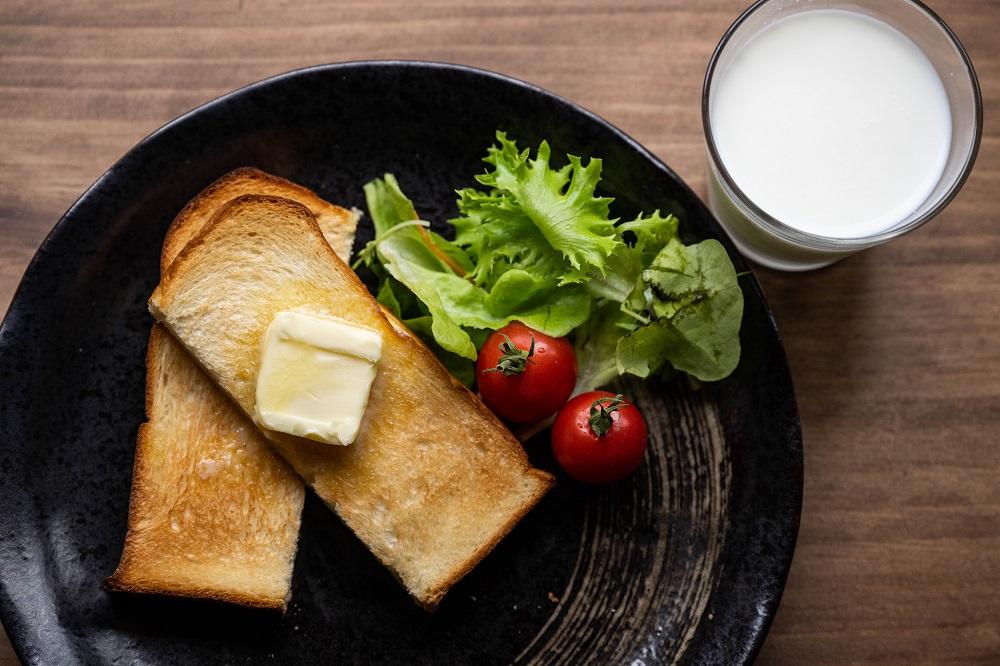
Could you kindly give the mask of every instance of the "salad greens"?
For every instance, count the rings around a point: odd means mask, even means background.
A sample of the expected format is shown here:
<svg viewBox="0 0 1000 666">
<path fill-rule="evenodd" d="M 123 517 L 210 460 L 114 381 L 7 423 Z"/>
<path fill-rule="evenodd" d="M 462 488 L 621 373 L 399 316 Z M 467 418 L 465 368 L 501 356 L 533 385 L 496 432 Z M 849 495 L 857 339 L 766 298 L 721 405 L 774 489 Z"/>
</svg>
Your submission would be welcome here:
<svg viewBox="0 0 1000 666">
<path fill-rule="evenodd" d="M 685 372 L 702 381 L 714 381 L 728 376 L 738 364 L 743 299 L 735 271 L 722 245 L 713 239 L 685 246 L 678 237 L 678 218 L 655 211 L 624 222 L 610 216 L 610 198 L 596 196 L 602 168 L 601 159 L 569 156 L 566 166 L 552 167 L 550 146 L 543 141 L 533 157 L 500 131 L 485 160 L 488 170 L 475 178 L 481 187 L 458 190 L 458 218 L 449 221 L 456 234 L 452 241 L 430 230 L 390 173 L 365 185 L 365 199 L 375 227 L 375 239 L 360 252 L 356 265 L 366 264 L 380 280 L 376 299 L 426 341 L 456 377 L 470 386 L 474 377 L 473 362 L 487 334 L 515 320 L 554 337 L 574 335 L 579 365 L 577 392 L 596 388 L 625 373 L 644 378 L 656 373 Z"/>
</svg>

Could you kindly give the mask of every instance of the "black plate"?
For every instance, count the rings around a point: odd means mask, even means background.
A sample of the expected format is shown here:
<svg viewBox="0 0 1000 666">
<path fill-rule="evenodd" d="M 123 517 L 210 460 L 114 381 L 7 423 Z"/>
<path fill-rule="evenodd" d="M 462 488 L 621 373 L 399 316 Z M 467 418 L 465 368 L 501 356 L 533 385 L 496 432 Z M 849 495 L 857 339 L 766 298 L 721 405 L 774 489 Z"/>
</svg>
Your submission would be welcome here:
<svg viewBox="0 0 1000 666">
<path fill-rule="evenodd" d="M 362 184 L 385 171 L 394 172 L 425 218 L 440 221 L 455 213 L 453 189 L 470 184 L 498 127 L 530 146 L 547 137 L 556 153 L 602 156 L 605 166 L 604 192 L 617 198 L 612 210 L 620 217 L 661 207 L 679 215 L 686 238 L 720 237 L 742 272 L 746 267 L 702 203 L 672 171 L 628 137 L 598 117 L 543 90 L 496 74 L 450 65 L 404 62 L 379 62 L 324 66 L 285 74 L 220 98 L 164 126 L 123 157 L 73 205 L 43 244 L 23 279 L 0 332 L 0 612 L 16 651 L 26 663 L 510 663 L 736 663 L 751 660 L 761 645 L 781 595 L 796 539 L 802 492 L 801 438 L 794 395 L 780 339 L 756 280 L 742 278 L 747 307 L 742 329 L 743 361 L 729 380 L 695 391 L 682 382 L 628 386 L 649 419 L 653 436 L 646 462 L 630 480 L 606 489 L 581 487 L 560 476 L 557 487 L 478 568 L 453 590 L 435 615 L 422 613 L 347 529 L 311 494 L 307 499 L 289 613 L 284 617 L 192 602 L 116 597 L 101 590 L 100 583 L 116 566 L 125 530 L 134 440 L 143 409 L 144 348 L 151 322 L 144 302 L 156 283 L 159 246 L 172 216 L 201 188 L 231 168 L 249 164 L 302 183 L 336 203 L 363 206 Z M 543 435 L 527 447 L 537 464 L 552 469 Z M 356 247 L 371 237 L 371 226 L 362 226 Z"/>
</svg>

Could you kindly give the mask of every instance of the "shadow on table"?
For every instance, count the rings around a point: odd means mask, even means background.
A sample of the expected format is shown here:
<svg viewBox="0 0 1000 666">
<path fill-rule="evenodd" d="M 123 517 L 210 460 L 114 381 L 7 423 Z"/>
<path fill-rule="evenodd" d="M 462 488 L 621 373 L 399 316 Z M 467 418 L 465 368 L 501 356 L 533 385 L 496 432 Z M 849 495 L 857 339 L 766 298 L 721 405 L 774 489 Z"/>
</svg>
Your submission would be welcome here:
<svg viewBox="0 0 1000 666">
<path fill-rule="evenodd" d="M 763 288 L 781 334 L 798 395 L 824 398 L 822 409 L 827 416 L 834 416 L 844 405 L 843 397 L 850 396 L 864 384 L 866 376 L 864 368 L 870 364 L 874 350 L 870 333 L 881 325 L 879 307 L 885 307 L 885 303 L 879 303 L 873 285 L 880 253 L 878 248 L 846 258 L 831 266 L 814 271 L 799 273 L 781 272 L 755 266 L 755 273 Z"/>
</svg>

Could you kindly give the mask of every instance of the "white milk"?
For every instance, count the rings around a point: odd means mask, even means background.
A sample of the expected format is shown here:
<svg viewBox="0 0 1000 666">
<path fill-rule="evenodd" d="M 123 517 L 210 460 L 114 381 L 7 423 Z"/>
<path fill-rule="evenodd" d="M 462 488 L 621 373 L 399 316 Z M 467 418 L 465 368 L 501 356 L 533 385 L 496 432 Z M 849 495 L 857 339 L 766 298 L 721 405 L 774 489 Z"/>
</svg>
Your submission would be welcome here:
<svg viewBox="0 0 1000 666">
<path fill-rule="evenodd" d="M 747 197 L 777 220 L 808 233 L 839 238 L 860 238 L 884 231 L 901 221 L 924 201 L 942 175 L 951 139 L 951 118 L 946 94 L 940 78 L 924 53 L 908 38 L 885 23 L 860 14 L 838 10 L 809 10 L 781 19 L 750 39 L 725 71 L 718 72 L 710 110 L 713 134 L 722 163 Z"/>
</svg>

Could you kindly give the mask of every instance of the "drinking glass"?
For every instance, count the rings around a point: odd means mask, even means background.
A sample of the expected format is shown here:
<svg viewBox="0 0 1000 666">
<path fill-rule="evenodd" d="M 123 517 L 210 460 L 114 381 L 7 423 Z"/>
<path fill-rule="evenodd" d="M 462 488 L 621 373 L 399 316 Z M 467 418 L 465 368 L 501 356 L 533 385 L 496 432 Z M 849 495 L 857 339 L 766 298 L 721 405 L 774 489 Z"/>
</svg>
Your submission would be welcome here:
<svg viewBox="0 0 1000 666">
<path fill-rule="evenodd" d="M 883 243 L 916 229 L 938 214 L 957 194 L 973 167 L 982 134 L 982 104 L 979 84 L 970 58 L 952 30 L 928 7 L 916 0 L 758 0 L 739 16 L 721 39 L 710 60 L 704 82 L 702 100 L 702 117 L 708 152 L 708 199 L 710 207 L 742 253 L 755 262 L 778 270 L 805 271 L 828 265 L 846 256 Z M 861 13 L 882 21 L 895 28 L 917 45 L 935 68 L 945 88 L 952 120 L 951 144 L 942 175 L 928 196 L 908 215 L 886 230 L 862 237 L 842 238 L 819 235 L 795 228 L 793 220 L 782 221 L 766 213 L 738 187 L 721 159 L 713 134 L 711 110 L 714 83 L 727 69 L 745 44 L 759 32 L 780 19 L 802 12 L 818 9 L 837 9 Z"/>
</svg>

